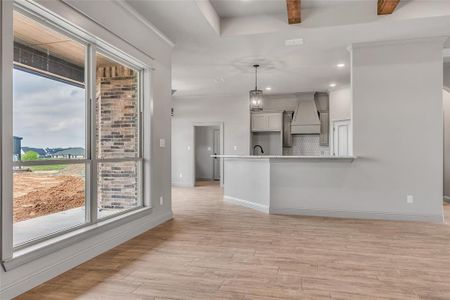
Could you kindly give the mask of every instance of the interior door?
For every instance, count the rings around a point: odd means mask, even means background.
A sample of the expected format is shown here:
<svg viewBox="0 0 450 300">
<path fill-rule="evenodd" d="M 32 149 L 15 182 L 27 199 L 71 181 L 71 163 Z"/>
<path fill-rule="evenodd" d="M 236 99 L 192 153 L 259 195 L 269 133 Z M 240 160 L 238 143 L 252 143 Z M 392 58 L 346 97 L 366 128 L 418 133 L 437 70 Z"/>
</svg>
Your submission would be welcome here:
<svg viewBox="0 0 450 300">
<path fill-rule="evenodd" d="M 218 129 L 214 129 L 213 132 L 213 153 L 218 155 L 219 153 L 220 155 L 220 130 Z M 216 180 L 220 180 L 220 159 L 218 158 L 214 158 L 213 161 L 213 179 Z"/>
<path fill-rule="evenodd" d="M 334 121 L 333 128 L 333 154 L 336 156 L 350 156 L 350 138 L 349 134 L 350 126 L 350 122 L 348 119 L 343 121 Z"/>
</svg>

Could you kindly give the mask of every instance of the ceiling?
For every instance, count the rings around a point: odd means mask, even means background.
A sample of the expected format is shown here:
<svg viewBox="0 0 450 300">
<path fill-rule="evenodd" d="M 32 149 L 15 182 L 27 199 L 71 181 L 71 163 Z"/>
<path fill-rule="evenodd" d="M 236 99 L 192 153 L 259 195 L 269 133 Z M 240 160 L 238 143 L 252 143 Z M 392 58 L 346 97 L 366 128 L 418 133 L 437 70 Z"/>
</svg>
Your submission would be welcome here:
<svg viewBox="0 0 450 300">
<path fill-rule="evenodd" d="M 226 1 L 222 0 L 211 0 L 212 5 L 220 17 L 239 17 L 256 15 L 263 14 L 283 14 L 287 15 L 286 10 L 286 4 L 285 0 L 271 0 L 261 1 L 249 0 L 245 1 L 235 0 L 230 0 Z"/>
<path fill-rule="evenodd" d="M 253 86 L 254 77 L 251 65 L 257 63 L 261 65 L 259 78 L 260 88 L 271 87 L 271 91 L 265 91 L 266 94 L 279 94 L 312 91 L 322 91 L 330 89 L 330 83 L 336 83 L 338 88 L 349 84 L 350 80 L 349 57 L 348 46 L 355 43 L 397 39 L 406 39 L 433 36 L 450 36 L 450 1 L 428 0 L 402 0 L 394 14 L 386 16 L 376 16 L 376 0 L 353 0 L 349 1 L 325 0 L 302 0 L 302 23 L 297 25 L 287 25 L 285 0 L 157 0 L 149 1 L 127 0 L 128 4 L 146 18 L 170 38 L 175 44 L 173 56 L 173 77 L 172 88 L 177 90 L 176 97 L 232 95 L 246 95 Z M 285 46 L 285 40 L 303 38 L 303 45 Z M 345 63 L 345 68 L 337 68 L 338 63 Z"/>
</svg>

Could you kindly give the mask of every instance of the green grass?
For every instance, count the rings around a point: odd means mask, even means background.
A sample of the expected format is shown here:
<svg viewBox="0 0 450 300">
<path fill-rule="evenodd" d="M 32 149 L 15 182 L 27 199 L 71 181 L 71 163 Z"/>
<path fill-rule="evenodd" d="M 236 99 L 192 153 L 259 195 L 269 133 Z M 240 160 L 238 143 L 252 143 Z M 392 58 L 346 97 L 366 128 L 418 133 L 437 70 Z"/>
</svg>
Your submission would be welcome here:
<svg viewBox="0 0 450 300">
<path fill-rule="evenodd" d="M 29 168 L 33 171 L 58 171 L 63 169 L 67 166 L 66 165 L 58 164 L 54 165 L 49 165 L 33 166 L 29 166 Z"/>
</svg>

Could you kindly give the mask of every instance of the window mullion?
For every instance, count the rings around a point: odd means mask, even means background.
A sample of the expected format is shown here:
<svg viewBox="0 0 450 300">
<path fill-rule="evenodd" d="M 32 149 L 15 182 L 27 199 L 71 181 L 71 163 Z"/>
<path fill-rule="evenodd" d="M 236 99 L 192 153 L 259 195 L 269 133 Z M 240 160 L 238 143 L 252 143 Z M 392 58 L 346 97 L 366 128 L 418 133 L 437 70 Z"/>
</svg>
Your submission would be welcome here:
<svg viewBox="0 0 450 300">
<path fill-rule="evenodd" d="M 1 253 L 2 260 L 12 259 L 13 253 L 13 185 L 12 163 L 13 119 L 12 121 L 13 111 L 12 82 L 13 78 L 12 74 L 13 56 L 13 6 L 11 1 L 1 1 L 0 6 L 0 48 L 0 59 L 1 97 L 0 110 L 1 114 L 0 119 L 2 123 L 0 127 L 0 132 L 2 137 L 0 142 L 1 148 L 1 202 Z"/>
<path fill-rule="evenodd" d="M 89 105 L 88 123 L 89 133 L 88 149 L 89 171 L 89 177 L 87 181 L 89 185 L 89 195 L 88 200 L 89 204 L 89 219 L 91 223 L 96 223 L 98 219 L 98 215 L 97 187 L 97 166 L 96 159 L 97 155 L 96 138 L 96 122 L 97 118 L 96 97 L 96 52 L 97 50 L 95 45 L 89 45 L 88 61 L 89 61 L 87 70 L 88 74 Z"/>
</svg>

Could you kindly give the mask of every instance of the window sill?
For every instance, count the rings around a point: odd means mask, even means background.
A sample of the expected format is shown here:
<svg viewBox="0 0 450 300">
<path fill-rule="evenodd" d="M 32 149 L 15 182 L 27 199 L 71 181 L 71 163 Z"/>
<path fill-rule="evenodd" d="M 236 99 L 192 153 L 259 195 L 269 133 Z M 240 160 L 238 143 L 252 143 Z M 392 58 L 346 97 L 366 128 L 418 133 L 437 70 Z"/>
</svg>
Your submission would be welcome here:
<svg viewBox="0 0 450 300">
<path fill-rule="evenodd" d="M 145 216 L 151 214 L 152 210 L 150 207 L 139 208 L 115 217 L 112 217 L 94 224 L 60 235 L 56 237 L 28 247 L 15 251 L 12 258 L 7 260 L 2 261 L 3 270 L 8 271 L 40 258 L 48 255 L 76 243 L 112 229 Z"/>
</svg>

